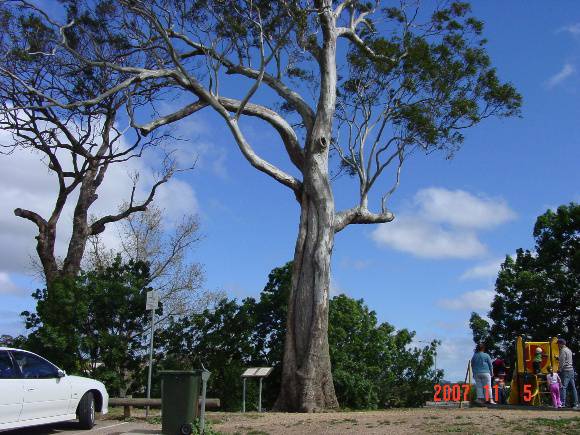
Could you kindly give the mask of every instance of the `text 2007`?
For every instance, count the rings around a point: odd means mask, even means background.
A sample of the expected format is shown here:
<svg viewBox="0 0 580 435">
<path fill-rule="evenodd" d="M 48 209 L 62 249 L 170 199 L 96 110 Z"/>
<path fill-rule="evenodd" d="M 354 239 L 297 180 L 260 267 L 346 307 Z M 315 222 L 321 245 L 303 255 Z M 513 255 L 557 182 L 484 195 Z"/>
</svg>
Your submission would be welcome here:
<svg viewBox="0 0 580 435">
<path fill-rule="evenodd" d="M 453 384 L 455 385 L 447 384 L 443 385 L 436 384 L 434 387 L 434 402 L 440 402 L 442 401 L 447 402 L 451 401 L 455 402 L 464 401 L 469 401 L 469 394 L 471 386 L 468 384 Z"/>
</svg>

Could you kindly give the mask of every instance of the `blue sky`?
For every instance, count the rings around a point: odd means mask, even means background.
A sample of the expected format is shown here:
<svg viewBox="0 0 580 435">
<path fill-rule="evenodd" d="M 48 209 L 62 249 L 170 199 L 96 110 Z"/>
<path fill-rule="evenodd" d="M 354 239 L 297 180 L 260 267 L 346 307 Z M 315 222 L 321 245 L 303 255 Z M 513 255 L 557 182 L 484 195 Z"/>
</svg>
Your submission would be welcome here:
<svg viewBox="0 0 580 435">
<path fill-rule="evenodd" d="M 473 2 L 474 15 L 486 22 L 485 35 L 489 40 L 488 49 L 501 78 L 513 83 L 524 97 L 522 118 L 488 120 L 466 132 L 466 143 L 451 161 L 442 155 L 416 156 L 404 166 L 402 181 L 389 206 L 398 219 L 383 226 L 351 226 L 337 235 L 332 266 L 333 292 L 363 299 L 381 320 L 417 331 L 418 340 L 441 339 L 443 343 L 437 362 L 449 379 L 461 379 L 473 347 L 467 322 L 471 311 L 487 312 L 499 261 L 519 248 L 533 247 L 532 228 L 536 217 L 548 208 L 580 199 L 580 6 L 573 0 L 556 2 L 513 0 Z M 204 239 L 192 256 L 205 266 L 207 288 L 224 290 L 232 297 L 257 296 L 266 283 L 268 272 L 292 258 L 298 223 L 298 205 L 288 190 L 247 165 L 222 122 L 208 112 L 178 125 L 179 133 L 191 138 L 191 150 L 199 156 L 198 169 L 172 182 L 158 200 L 172 217 L 191 210 L 200 214 Z M 41 209 L 49 188 L 43 184 L 45 174 L 24 177 L 35 164 L 35 157 L 22 154 L 0 158 L 1 209 L 0 214 L 0 333 L 16 333 L 24 331 L 18 313 L 33 306 L 29 293 L 35 286 L 28 264 L 28 255 L 35 255 L 31 224 L 13 216 L 13 208 L 33 203 Z M 278 162 L 284 151 L 273 134 L 253 123 L 245 127 L 257 150 Z M 109 209 L 124 196 L 115 183 L 124 178 L 120 171 L 102 194 L 100 209 Z M 339 207 L 349 206 L 356 181 L 343 177 L 336 185 L 336 202 Z M 144 161 L 137 168 L 152 177 Z"/>
</svg>

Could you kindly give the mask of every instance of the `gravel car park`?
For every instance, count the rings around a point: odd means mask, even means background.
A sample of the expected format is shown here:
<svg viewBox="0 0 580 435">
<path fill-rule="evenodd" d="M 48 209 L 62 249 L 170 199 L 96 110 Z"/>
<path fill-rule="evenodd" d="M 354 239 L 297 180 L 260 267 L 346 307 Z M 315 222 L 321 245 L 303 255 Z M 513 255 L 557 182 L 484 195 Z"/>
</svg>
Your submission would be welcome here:
<svg viewBox="0 0 580 435">
<path fill-rule="evenodd" d="M 82 429 L 91 429 L 95 423 L 95 412 L 108 413 L 108 394 L 105 387 L 101 382 L 88 378 L 69 375 L 47 360 L 33 353 L 24 350 L 0 347 L 0 430 L 20 428 L 73 420 L 78 420 L 78 427 Z"/>
</svg>

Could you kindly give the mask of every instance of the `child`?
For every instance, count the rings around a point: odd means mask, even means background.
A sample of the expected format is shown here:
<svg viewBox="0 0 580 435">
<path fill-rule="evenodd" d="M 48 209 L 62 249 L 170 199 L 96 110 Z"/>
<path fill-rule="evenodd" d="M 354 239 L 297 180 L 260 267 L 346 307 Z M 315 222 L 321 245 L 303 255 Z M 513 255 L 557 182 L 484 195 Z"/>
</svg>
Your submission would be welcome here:
<svg viewBox="0 0 580 435">
<path fill-rule="evenodd" d="M 494 385 L 498 385 L 498 403 L 501 404 L 505 404 L 506 402 L 505 380 L 505 374 L 502 374 L 495 378 L 494 379 Z"/>
<path fill-rule="evenodd" d="M 534 373 L 538 375 L 541 371 L 542 353 L 543 352 L 541 347 L 537 347 L 536 349 L 536 353 L 534 358 L 533 365 Z"/>
<path fill-rule="evenodd" d="M 560 397 L 560 386 L 563 384 L 558 374 L 553 372 L 552 367 L 548 366 L 548 373 L 546 378 L 552 398 L 553 406 L 556 408 L 562 408 Z"/>
</svg>

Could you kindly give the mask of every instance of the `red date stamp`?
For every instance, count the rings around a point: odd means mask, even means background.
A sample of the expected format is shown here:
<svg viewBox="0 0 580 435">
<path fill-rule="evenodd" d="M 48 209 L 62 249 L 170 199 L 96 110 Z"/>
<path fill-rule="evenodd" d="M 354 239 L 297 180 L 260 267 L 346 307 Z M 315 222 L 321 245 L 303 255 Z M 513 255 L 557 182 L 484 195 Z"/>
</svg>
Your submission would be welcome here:
<svg viewBox="0 0 580 435">
<path fill-rule="evenodd" d="M 437 384 L 434 387 L 434 396 L 433 400 L 436 402 L 450 402 L 469 401 L 470 395 L 471 385 L 467 384 L 447 384 L 443 385 Z M 496 384 L 491 388 L 491 392 L 488 384 L 483 387 L 486 402 L 490 400 L 490 393 L 492 393 L 496 402 L 498 402 L 499 396 L 499 391 L 500 387 Z M 532 392 L 532 384 L 525 384 L 523 387 L 523 400 L 526 402 L 530 402 L 534 396 Z"/>
<path fill-rule="evenodd" d="M 523 390 L 523 400 L 526 402 L 530 402 L 534 396 L 532 393 L 532 385 L 528 384 L 525 384 Z"/>
<path fill-rule="evenodd" d="M 471 387 L 469 384 L 446 384 L 442 386 L 439 383 L 434 386 L 434 402 L 440 402 L 442 401 L 447 402 L 453 401 L 452 402 L 468 401 Z"/>
</svg>

